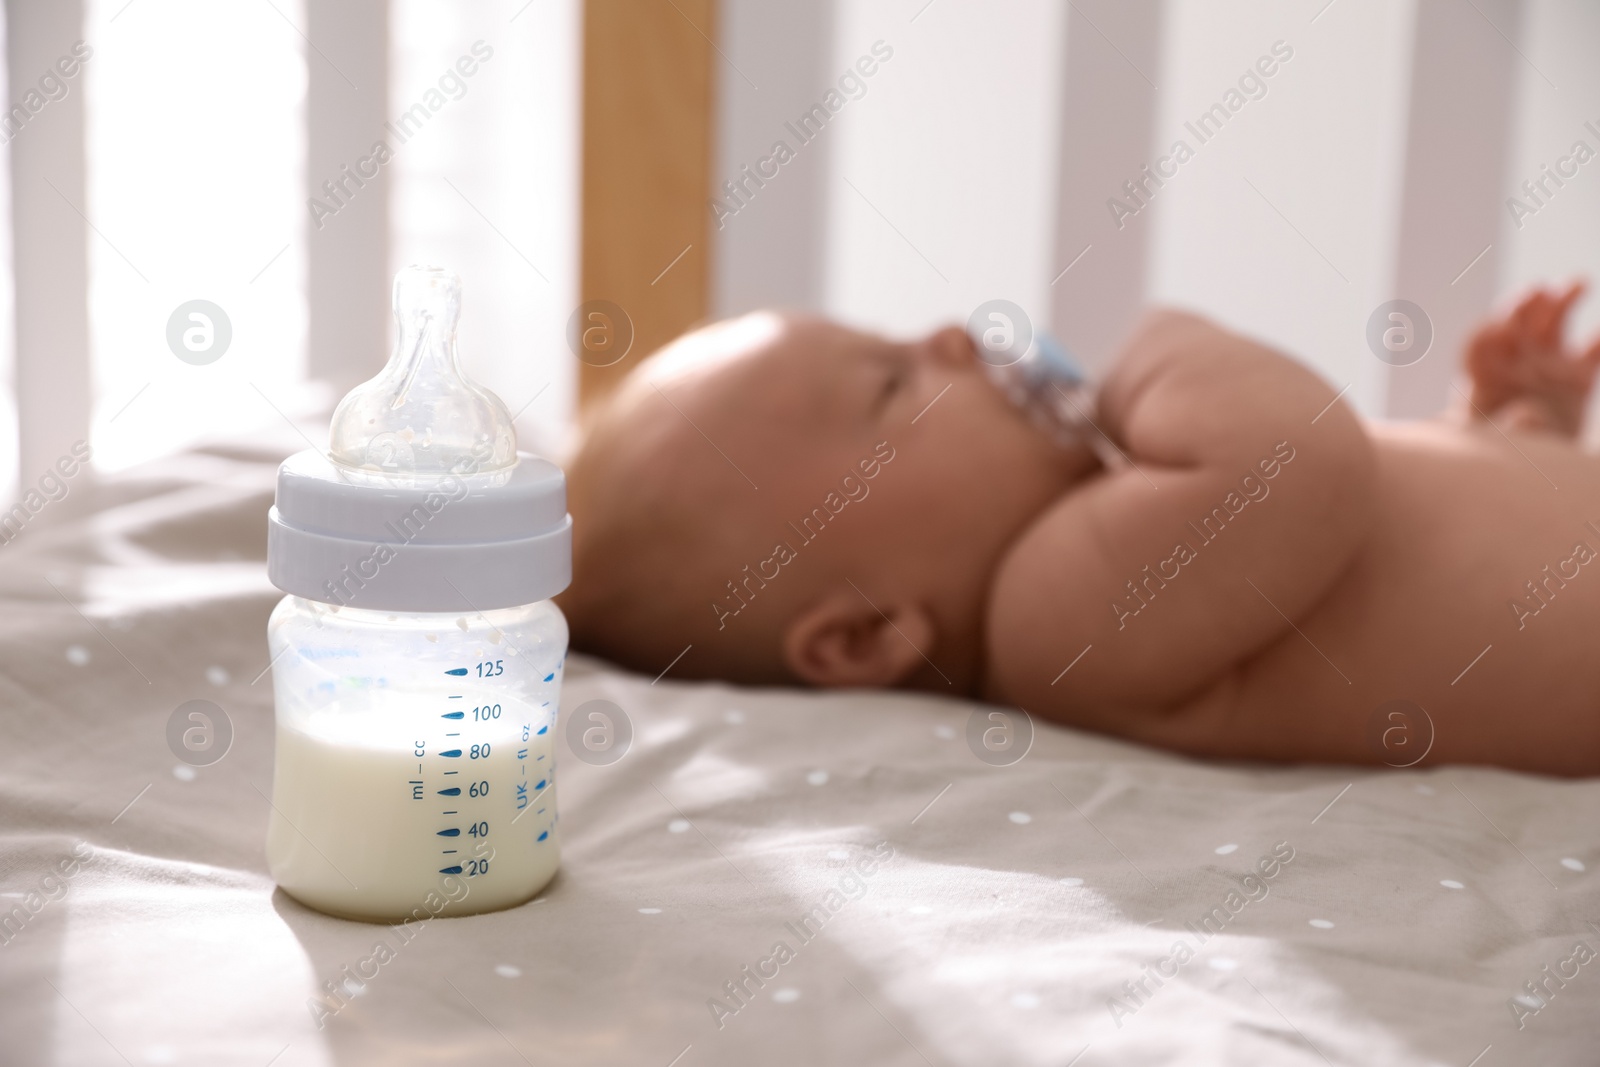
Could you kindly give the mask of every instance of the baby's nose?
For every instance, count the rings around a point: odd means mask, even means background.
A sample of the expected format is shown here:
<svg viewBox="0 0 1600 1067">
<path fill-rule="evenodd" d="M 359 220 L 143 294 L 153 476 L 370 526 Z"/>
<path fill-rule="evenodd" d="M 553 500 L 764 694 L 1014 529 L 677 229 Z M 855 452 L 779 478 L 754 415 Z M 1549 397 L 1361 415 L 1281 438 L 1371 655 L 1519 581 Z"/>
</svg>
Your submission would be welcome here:
<svg viewBox="0 0 1600 1067">
<path fill-rule="evenodd" d="M 951 325 L 935 331 L 926 338 L 925 342 L 929 354 L 933 361 L 942 365 L 953 367 L 963 367 L 970 366 L 975 358 L 975 349 L 969 336 L 961 326 Z"/>
</svg>

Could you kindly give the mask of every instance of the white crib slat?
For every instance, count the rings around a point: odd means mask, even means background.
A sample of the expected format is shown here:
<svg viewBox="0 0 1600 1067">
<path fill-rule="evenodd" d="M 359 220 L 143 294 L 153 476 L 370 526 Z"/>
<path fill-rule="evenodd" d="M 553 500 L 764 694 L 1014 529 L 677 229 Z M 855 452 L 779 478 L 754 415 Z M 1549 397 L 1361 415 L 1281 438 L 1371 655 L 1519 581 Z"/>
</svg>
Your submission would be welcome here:
<svg viewBox="0 0 1600 1067">
<path fill-rule="evenodd" d="M 1153 132 L 1157 108 L 1163 4 L 1087 2 L 1068 7 L 1060 132 L 1060 177 L 1051 303 L 1052 328 L 1094 368 L 1105 363 L 1136 318 L 1146 298 L 1149 211 L 1123 220 L 1120 230 L 1112 221 L 1106 201 L 1121 194 L 1122 183 L 1140 176 L 1142 168 L 1153 162 Z"/>
<path fill-rule="evenodd" d="M 15 311 L 15 348 L 21 484 L 30 485 L 77 441 L 88 439 L 91 395 L 87 307 L 87 241 L 83 93 L 78 85 L 62 99 L 54 100 L 16 129 L 10 143 Z M 82 0 L 7 0 L 7 106 L 23 101 L 40 77 L 84 35 Z"/>
<path fill-rule="evenodd" d="M 1430 416 L 1457 399 L 1449 386 L 1458 372 L 1461 345 L 1474 322 L 1484 315 L 1498 288 L 1506 163 L 1511 142 L 1517 66 L 1523 62 L 1515 49 L 1522 19 L 1522 0 L 1479 0 L 1477 14 L 1448 0 L 1418 0 L 1414 44 L 1405 173 L 1396 252 L 1393 296 L 1414 301 L 1428 313 L 1434 333 L 1428 356 L 1409 366 L 1388 368 L 1383 415 L 1397 418 Z"/>
<path fill-rule="evenodd" d="M 390 323 L 389 230 L 390 177 L 386 169 L 359 187 L 346 177 L 379 139 L 396 144 L 388 130 L 389 0 L 307 0 L 308 71 L 306 196 L 331 201 L 322 183 L 344 181 L 335 216 L 322 216 L 320 229 L 307 209 L 308 301 L 308 376 L 333 383 L 341 395 L 350 385 L 372 376 L 386 359 Z"/>
<path fill-rule="evenodd" d="M 718 87 L 712 198 L 725 213 L 712 228 L 713 314 L 724 318 L 767 306 L 819 310 L 825 306 L 830 168 L 835 139 L 821 135 L 798 147 L 796 159 L 783 165 L 779 176 L 758 186 L 749 176 L 778 141 L 799 142 L 784 124 L 807 111 L 840 74 L 835 55 L 836 25 L 832 3 L 793 4 L 774 0 L 725 0 L 720 9 L 719 46 L 741 70 L 760 69 L 760 92 L 751 91 L 730 67 Z M 724 182 L 744 183 L 739 199 L 730 198 Z"/>
</svg>

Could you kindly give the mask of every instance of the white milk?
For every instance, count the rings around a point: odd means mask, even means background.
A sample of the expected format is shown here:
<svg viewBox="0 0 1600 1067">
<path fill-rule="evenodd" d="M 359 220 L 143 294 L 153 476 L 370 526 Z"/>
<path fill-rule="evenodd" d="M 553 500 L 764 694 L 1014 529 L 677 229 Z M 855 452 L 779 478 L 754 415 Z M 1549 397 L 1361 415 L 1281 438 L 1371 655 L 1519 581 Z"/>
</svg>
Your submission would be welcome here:
<svg viewBox="0 0 1600 1067">
<path fill-rule="evenodd" d="M 286 892 L 318 910 L 350 918 L 393 920 L 486 911 L 518 904 L 534 896 L 552 878 L 560 861 L 555 829 L 552 709 L 507 703 L 505 693 L 491 696 L 492 706 L 435 693 L 374 693 L 367 707 L 334 704 L 303 717 L 308 732 L 279 723 L 267 855 L 272 876 Z M 443 717 L 445 709 L 462 711 L 461 721 Z M 485 709 L 485 721 L 472 721 L 479 707 Z"/>
</svg>

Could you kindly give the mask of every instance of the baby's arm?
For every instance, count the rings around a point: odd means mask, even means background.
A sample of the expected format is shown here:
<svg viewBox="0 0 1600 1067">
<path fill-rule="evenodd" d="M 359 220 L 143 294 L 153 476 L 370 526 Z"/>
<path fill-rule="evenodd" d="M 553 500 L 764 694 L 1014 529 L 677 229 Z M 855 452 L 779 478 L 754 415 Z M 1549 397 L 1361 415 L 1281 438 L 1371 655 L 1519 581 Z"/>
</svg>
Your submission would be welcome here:
<svg viewBox="0 0 1600 1067">
<path fill-rule="evenodd" d="M 1250 656 L 1286 634 L 1344 571 L 1366 537 L 1374 510 L 1374 453 L 1361 423 L 1320 378 L 1281 354 L 1187 314 L 1164 312 L 1149 315 L 1126 345 L 1100 393 L 1099 425 L 1133 461 L 1133 467 L 1092 480 L 1062 496 L 1015 544 L 996 572 L 987 622 L 989 691 L 1026 707 L 1073 707 L 1076 723 L 1172 745 L 1210 728 L 1193 715 L 1162 714 L 1178 707 L 1212 707 L 1221 715 L 1227 701 L 1196 701 Z M 1057 674 L 1087 646 L 1092 646 L 1067 674 Z"/>
</svg>

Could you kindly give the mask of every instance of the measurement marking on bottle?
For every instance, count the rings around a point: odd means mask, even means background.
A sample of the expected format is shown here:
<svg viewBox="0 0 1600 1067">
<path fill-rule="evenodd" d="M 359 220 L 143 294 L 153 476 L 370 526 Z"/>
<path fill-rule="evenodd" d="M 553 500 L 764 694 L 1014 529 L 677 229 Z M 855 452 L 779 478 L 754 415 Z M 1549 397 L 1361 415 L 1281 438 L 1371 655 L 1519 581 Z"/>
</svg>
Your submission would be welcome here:
<svg viewBox="0 0 1600 1067">
<path fill-rule="evenodd" d="M 451 829 L 442 830 L 437 832 L 437 836 L 454 837 L 459 836 L 460 832 L 460 828 L 449 828 Z"/>
<path fill-rule="evenodd" d="M 450 676 L 464 676 L 468 674 L 468 668 L 464 667 L 447 670 L 445 673 Z"/>
<path fill-rule="evenodd" d="M 440 869 L 439 873 L 444 874 L 458 874 L 462 873 L 462 867 L 459 865 L 452 866 Z"/>
<path fill-rule="evenodd" d="M 458 711 L 444 713 L 441 717 L 446 719 L 459 720 L 464 718 L 464 712 Z"/>
<path fill-rule="evenodd" d="M 455 854 L 459 851 L 455 849 L 449 849 L 445 850 L 442 850 L 441 854 Z"/>
<path fill-rule="evenodd" d="M 446 775 L 451 775 L 458 774 L 460 771 L 452 770 L 442 772 Z M 459 790 L 456 791 L 459 792 Z"/>
<path fill-rule="evenodd" d="M 458 796 L 461 791 L 459 787 L 450 787 L 452 788 L 442 789 L 437 791 L 438 795 L 453 796 Z"/>
<path fill-rule="evenodd" d="M 462 754 L 461 749 L 451 749 L 438 752 L 439 756 L 447 758 L 459 758 Z"/>
</svg>

